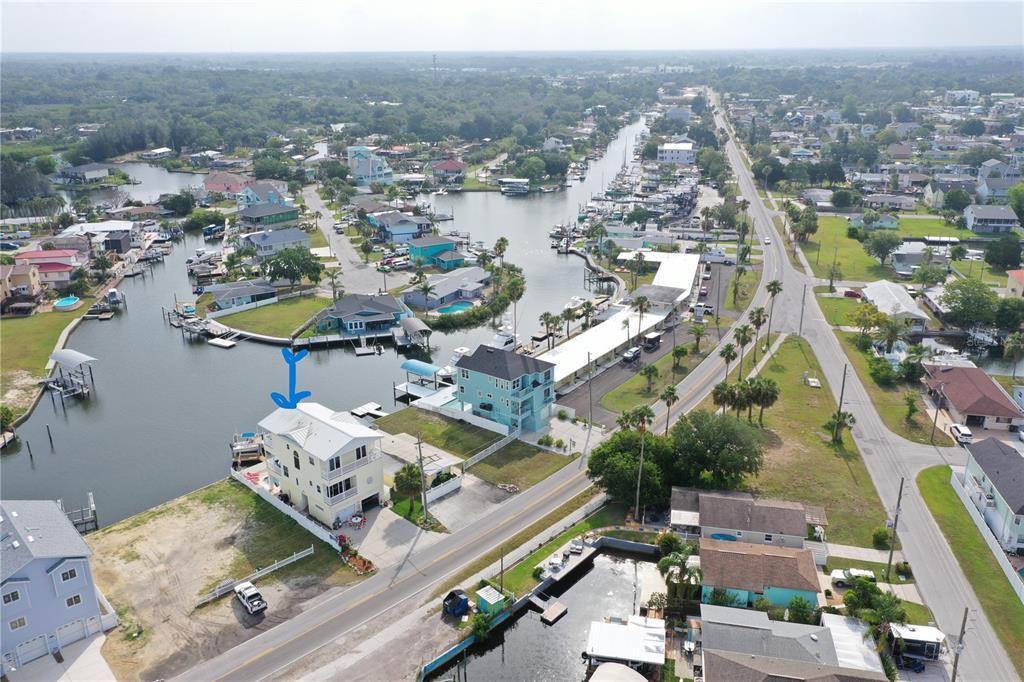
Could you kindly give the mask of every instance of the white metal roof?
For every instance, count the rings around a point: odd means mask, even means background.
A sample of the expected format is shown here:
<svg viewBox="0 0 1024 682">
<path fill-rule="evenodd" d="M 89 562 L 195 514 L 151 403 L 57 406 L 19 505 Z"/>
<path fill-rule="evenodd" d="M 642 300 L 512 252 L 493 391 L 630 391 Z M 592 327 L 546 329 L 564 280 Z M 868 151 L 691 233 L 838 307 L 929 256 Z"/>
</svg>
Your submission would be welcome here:
<svg viewBox="0 0 1024 682">
<path fill-rule="evenodd" d="M 591 623 L 585 654 L 601 660 L 623 661 L 663 665 L 665 661 L 665 620 L 630 616 L 628 624 L 608 623 L 597 621 Z"/>
<path fill-rule="evenodd" d="M 893 623 L 890 626 L 891 630 L 899 637 L 905 640 L 924 642 L 942 643 L 945 639 L 944 633 L 937 628 L 924 625 L 904 625 Z"/>
<path fill-rule="evenodd" d="M 866 623 L 856 618 L 834 614 L 823 613 L 821 620 L 823 626 L 827 627 L 832 637 L 840 667 L 882 672 L 883 668 L 878 654 L 875 648 L 875 641 L 870 634 L 870 628 Z"/>
<path fill-rule="evenodd" d="M 370 428 L 347 412 L 336 412 L 318 403 L 302 402 L 294 409 L 279 408 L 259 422 L 259 427 L 269 433 L 290 439 L 308 453 L 322 460 L 326 460 L 341 452 L 351 450 L 362 445 L 368 445 L 382 438 L 380 432 Z"/>
<path fill-rule="evenodd" d="M 683 290 L 681 294 L 677 299 L 677 303 L 689 297 L 692 291 L 700 263 L 700 254 L 672 253 L 653 251 L 641 251 L 646 263 L 658 263 L 659 266 L 652 283 L 656 286 L 665 286 Z M 627 262 L 635 256 L 636 251 L 624 251 L 619 254 L 618 261 Z"/>
<path fill-rule="evenodd" d="M 50 355 L 50 359 L 54 360 L 58 365 L 65 369 L 74 369 L 83 364 L 96 361 L 97 359 L 72 349 L 62 349 L 56 351 Z"/>
<path fill-rule="evenodd" d="M 914 300 L 903 286 L 886 280 L 881 280 L 867 284 L 863 290 L 863 294 L 867 300 L 874 304 L 880 312 L 895 316 L 927 320 L 927 315 L 920 310 Z"/>
</svg>

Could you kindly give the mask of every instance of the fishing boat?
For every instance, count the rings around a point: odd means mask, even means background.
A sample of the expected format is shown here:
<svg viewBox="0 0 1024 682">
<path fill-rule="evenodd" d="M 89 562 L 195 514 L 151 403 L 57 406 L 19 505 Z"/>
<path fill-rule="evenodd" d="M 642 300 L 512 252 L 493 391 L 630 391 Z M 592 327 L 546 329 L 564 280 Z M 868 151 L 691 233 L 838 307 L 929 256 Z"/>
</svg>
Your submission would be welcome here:
<svg viewBox="0 0 1024 682">
<path fill-rule="evenodd" d="M 564 305 L 564 309 L 574 311 L 580 308 L 584 303 L 587 299 L 583 297 L 579 296 L 574 296 Z"/>
</svg>

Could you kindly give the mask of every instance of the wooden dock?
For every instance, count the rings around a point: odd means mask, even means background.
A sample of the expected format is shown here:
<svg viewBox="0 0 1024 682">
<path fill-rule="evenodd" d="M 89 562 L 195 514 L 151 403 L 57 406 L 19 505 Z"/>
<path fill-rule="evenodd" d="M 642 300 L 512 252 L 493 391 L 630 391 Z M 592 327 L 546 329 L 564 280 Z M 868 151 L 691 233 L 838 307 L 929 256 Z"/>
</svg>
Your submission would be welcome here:
<svg viewBox="0 0 1024 682">
<path fill-rule="evenodd" d="M 542 612 L 541 617 L 542 624 L 552 625 L 567 613 L 568 609 L 564 603 L 556 601 Z"/>
</svg>

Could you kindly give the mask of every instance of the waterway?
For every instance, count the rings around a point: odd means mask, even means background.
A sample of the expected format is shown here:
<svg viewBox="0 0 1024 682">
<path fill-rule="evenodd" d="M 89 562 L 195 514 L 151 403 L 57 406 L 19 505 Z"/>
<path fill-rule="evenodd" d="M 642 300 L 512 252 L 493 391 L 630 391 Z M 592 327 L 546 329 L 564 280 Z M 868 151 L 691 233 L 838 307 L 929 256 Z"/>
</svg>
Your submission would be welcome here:
<svg viewBox="0 0 1024 682">
<path fill-rule="evenodd" d="M 127 162 L 115 165 L 139 183 L 89 191 L 88 195 L 91 205 L 112 204 L 115 196 L 122 192 L 127 194 L 128 198 L 149 204 L 156 201 L 162 194 L 175 194 L 188 189 L 200 187 L 205 176 L 204 174 L 185 172 L 170 172 L 163 167 L 141 162 Z M 57 193 L 70 204 L 78 193 L 62 190 Z"/>
<path fill-rule="evenodd" d="M 596 556 L 589 567 L 582 568 L 579 577 L 553 591 L 552 596 L 568 606 L 567 614 L 551 627 L 540 622 L 540 613 L 531 609 L 525 610 L 492 633 L 484 645 L 471 647 L 464 660 L 461 656 L 432 675 L 431 680 L 444 680 L 456 676 L 456 668 L 460 668 L 468 682 L 487 681 L 506 681 L 567 682 L 586 679 L 586 665 L 581 655 L 586 648 L 591 623 L 609 616 L 625 618 L 639 611 L 641 576 L 644 571 L 657 572 L 654 563 L 628 555 L 601 553 Z"/>
<path fill-rule="evenodd" d="M 224 477 L 229 465 L 228 444 L 233 434 L 253 430 L 259 420 L 276 408 L 268 394 L 287 390 L 287 373 L 278 348 L 243 341 L 229 351 L 186 339 L 162 321 L 161 307 L 172 307 L 175 297 L 192 297 L 183 261 L 204 243 L 194 234 L 176 246 L 173 254 L 143 277 L 126 280 L 121 287 L 127 297 L 127 310 L 108 322 L 85 321 L 72 336 L 67 346 L 99 359 L 94 368 L 96 391 L 88 401 L 70 402 L 66 410 L 45 395 L 28 421 L 19 428 L 20 443 L 4 450 L 0 460 L 0 492 L 3 498 L 63 499 L 68 507 L 84 503 L 88 492 L 95 493 L 101 524 L 110 524 Z M 553 225 L 574 218 L 578 208 L 614 178 L 643 124 L 635 123 L 622 130 L 602 160 L 592 163 L 587 179 L 563 192 L 507 198 L 493 191 L 436 197 L 439 212 L 454 212 L 455 220 L 441 224 L 442 230 L 458 229 L 490 244 L 504 234 L 511 243 L 505 258 L 523 268 L 527 292 L 518 305 L 518 331 L 524 337 L 538 330 L 540 313 L 560 311 L 572 295 L 585 295 L 583 259 L 554 253 L 547 235 Z M 298 366 L 298 389 L 312 391 L 311 400 L 344 410 L 373 400 L 392 410 L 392 383 L 405 380 L 399 366 L 407 357 L 388 346 L 382 356 L 357 357 L 345 349 L 315 351 Z M 445 366 L 458 346 L 472 347 L 493 337 L 493 330 L 481 328 L 431 336 L 431 353 L 415 356 Z M 145 184 L 132 186 L 145 201 L 157 190 Z M 146 165 L 172 178 L 179 175 Z M 53 447 L 48 443 L 47 424 L 53 437 Z"/>
</svg>

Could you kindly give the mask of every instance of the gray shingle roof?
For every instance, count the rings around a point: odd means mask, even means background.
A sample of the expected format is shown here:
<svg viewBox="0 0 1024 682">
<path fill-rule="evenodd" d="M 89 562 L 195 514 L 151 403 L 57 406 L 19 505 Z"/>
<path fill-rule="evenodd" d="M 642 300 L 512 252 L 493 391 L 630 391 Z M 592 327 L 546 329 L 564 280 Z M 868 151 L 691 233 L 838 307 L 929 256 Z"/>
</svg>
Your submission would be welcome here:
<svg viewBox="0 0 1024 682">
<path fill-rule="evenodd" d="M 427 235 L 410 241 L 410 245 L 416 247 L 425 247 L 445 244 L 450 245 L 454 248 L 457 244 L 457 242 L 449 238 L 433 235 Z"/>
<path fill-rule="evenodd" d="M 55 502 L 46 500 L 3 500 L 0 504 L 0 581 L 5 581 L 35 559 L 62 559 L 68 557 L 87 557 L 91 555 L 91 551 L 78 532 Z"/>
<path fill-rule="evenodd" d="M 243 218 L 257 218 L 281 214 L 288 212 L 295 212 L 297 215 L 298 209 L 295 207 L 284 206 L 277 204 L 271 204 L 260 204 L 248 207 L 238 212 L 238 215 Z"/>
<path fill-rule="evenodd" d="M 431 224 L 430 220 L 426 217 L 407 214 L 397 211 L 388 212 L 375 215 L 377 221 L 387 227 L 390 227 L 403 222 L 410 222 L 420 226 Z"/>
<path fill-rule="evenodd" d="M 318 316 L 318 320 L 330 317 L 345 320 L 362 312 L 374 315 L 374 317 L 360 316 L 370 321 L 374 321 L 378 319 L 392 319 L 396 313 L 404 312 L 405 308 L 395 297 L 386 295 L 351 294 L 343 297 L 334 303 L 334 306 L 323 311 Z"/>
<path fill-rule="evenodd" d="M 251 233 L 244 236 L 245 239 L 253 244 L 264 245 L 284 244 L 284 243 L 308 241 L 309 237 L 303 230 L 296 228 L 287 228 L 270 231 L 266 231 Z"/>
<path fill-rule="evenodd" d="M 806 533 L 806 519 L 803 505 L 798 503 L 766 499 L 747 499 L 711 493 L 701 493 L 700 498 L 700 520 L 702 526 L 768 533 L 776 533 L 804 537 Z"/>
<path fill-rule="evenodd" d="M 1015 514 L 1020 515 L 1024 514 L 1024 456 L 1014 448 L 994 438 L 990 437 L 967 446 L 972 456 Z"/>
<path fill-rule="evenodd" d="M 705 680 L 729 680 L 729 682 L 777 682 L 784 680 L 811 682 L 859 682 L 878 681 L 883 682 L 887 679 L 884 673 L 846 668 L 819 663 L 788 660 L 784 659 L 722 651 L 709 648 L 704 648 L 703 657 Z"/>
<path fill-rule="evenodd" d="M 481 345 L 470 355 L 463 355 L 455 365 L 460 368 L 480 372 L 489 376 L 510 380 L 518 378 L 525 374 L 542 373 L 556 365 L 551 363 L 511 351 Z"/>
<path fill-rule="evenodd" d="M 822 663 L 828 665 L 838 665 L 838 658 L 834 643 L 828 628 L 787 622 L 769 620 L 765 612 L 701 604 L 701 622 L 702 644 L 705 648 L 798 661 Z"/>
<path fill-rule="evenodd" d="M 1018 218 L 1009 206 L 1005 205 L 972 204 L 965 209 L 965 211 L 970 211 L 976 219 L 1008 219 L 1013 220 Z"/>
</svg>

